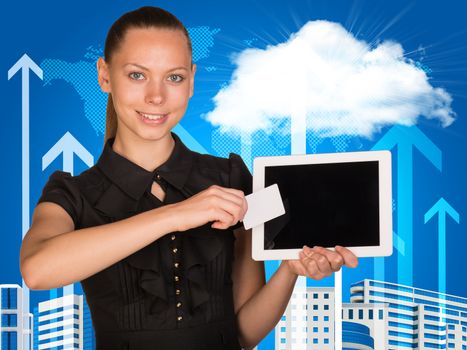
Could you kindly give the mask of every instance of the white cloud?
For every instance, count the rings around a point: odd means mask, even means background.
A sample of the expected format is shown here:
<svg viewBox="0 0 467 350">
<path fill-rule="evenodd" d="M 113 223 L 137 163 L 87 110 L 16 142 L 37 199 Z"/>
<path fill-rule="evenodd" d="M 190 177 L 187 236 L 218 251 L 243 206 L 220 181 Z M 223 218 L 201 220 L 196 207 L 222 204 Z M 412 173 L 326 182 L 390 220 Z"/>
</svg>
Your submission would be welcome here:
<svg viewBox="0 0 467 350">
<path fill-rule="evenodd" d="M 236 68 L 229 84 L 220 90 L 214 98 L 215 109 L 205 115 L 206 119 L 223 131 L 237 132 L 272 131 L 275 121 L 285 118 L 306 118 L 307 128 L 323 136 L 356 135 L 370 137 L 383 126 L 395 124 L 412 125 L 416 123 L 419 116 L 439 120 L 444 128 L 452 123 L 455 115 L 451 108 L 452 98 L 444 89 L 432 87 L 425 72 L 412 61 L 405 58 L 402 46 L 396 42 L 386 41 L 373 48 L 365 42 L 357 39 L 339 24 L 326 21 L 311 21 L 306 24 L 286 42 L 265 49 L 249 48 L 232 58 Z"/>
</svg>

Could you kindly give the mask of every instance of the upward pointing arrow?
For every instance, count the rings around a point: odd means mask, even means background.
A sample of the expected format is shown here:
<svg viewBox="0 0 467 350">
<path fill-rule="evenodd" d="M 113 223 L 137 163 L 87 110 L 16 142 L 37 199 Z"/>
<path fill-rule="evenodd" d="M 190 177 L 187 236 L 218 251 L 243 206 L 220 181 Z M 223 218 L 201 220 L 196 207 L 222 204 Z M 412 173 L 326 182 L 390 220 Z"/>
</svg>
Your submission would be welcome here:
<svg viewBox="0 0 467 350">
<path fill-rule="evenodd" d="M 404 126 L 396 125 L 391 128 L 375 145 L 372 149 L 377 150 L 389 150 L 397 146 L 398 155 L 397 158 L 397 231 L 405 247 L 405 255 L 398 250 L 398 284 L 413 285 L 413 176 L 413 147 L 416 147 L 437 169 L 441 171 L 442 165 L 442 154 L 438 147 L 424 134 L 415 126 Z"/>
<path fill-rule="evenodd" d="M 449 214 L 453 220 L 457 223 L 459 223 L 459 214 L 445 199 L 441 197 L 435 204 L 432 208 L 427 211 L 424 216 L 424 222 L 425 224 L 433 217 L 438 213 L 438 288 L 440 293 L 446 293 L 446 214 Z"/>
<path fill-rule="evenodd" d="M 74 166 L 73 165 L 73 155 L 75 154 L 89 167 L 93 166 L 94 160 L 92 154 L 87 151 L 69 132 L 66 132 L 62 138 L 43 156 L 42 161 L 42 170 L 44 170 L 63 152 L 63 171 L 68 172 L 73 175 Z"/>
<path fill-rule="evenodd" d="M 8 81 L 19 71 L 22 70 L 22 234 L 23 238 L 30 226 L 29 219 L 29 70 L 33 71 L 42 81 L 43 77 L 43 72 L 39 66 L 35 62 L 31 60 L 27 54 L 24 54 L 8 71 Z"/>
<path fill-rule="evenodd" d="M 28 55 L 24 54 L 8 71 L 8 81 L 20 70 L 22 71 L 22 239 L 25 236 L 30 226 L 30 197 L 29 199 L 30 188 L 29 173 L 30 175 L 29 162 L 29 70 L 33 71 L 42 81 L 43 77 L 43 72 L 37 64 L 30 59 Z M 22 279 L 23 306 L 24 314 L 20 316 L 23 317 L 23 324 L 27 325 L 29 322 L 29 312 L 30 308 L 29 301 L 29 289 Z M 25 344 L 19 343 L 19 347 L 29 349 L 29 337 L 25 337 Z"/>
<path fill-rule="evenodd" d="M 25 79 L 28 83 L 29 79 L 29 70 L 32 70 L 42 81 L 43 77 L 43 72 L 41 68 L 32 60 L 30 58 L 26 53 L 8 70 L 8 81 L 21 69 L 23 69 L 22 73 L 23 83 L 23 92 L 24 90 L 24 85 Z M 30 87 L 27 85 L 28 89 Z"/>
</svg>

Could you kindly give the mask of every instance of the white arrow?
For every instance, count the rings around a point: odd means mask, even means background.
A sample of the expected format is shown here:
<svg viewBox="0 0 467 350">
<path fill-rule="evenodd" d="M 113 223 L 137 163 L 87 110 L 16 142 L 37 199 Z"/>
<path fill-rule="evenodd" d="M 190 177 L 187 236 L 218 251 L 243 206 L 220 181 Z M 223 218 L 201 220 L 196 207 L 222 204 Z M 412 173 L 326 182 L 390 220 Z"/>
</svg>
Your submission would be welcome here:
<svg viewBox="0 0 467 350">
<path fill-rule="evenodd" d="M 74 153 L 89 167 L 93 166 L 94 158 L 90 152 L 83 146 L 67 131 L 62 138 L 42 157 L 42 170 L 45 170 L 59 155 L 63 153 L 63 171 L 68 172 L 72 175 L 74 169 L 73 165 Z"/>
<path fill-rule="evenodd" d="M 62 137 L 42 158 L 42 170 L 44 170 L 58 157 L 63 153 L 63 165 L 62 170 L 73 175 L 74 169 L 73 163 L 74 155 L 75 154 L 90 168 L 94 162 L 94 158 L 91 153 L 68 132 L 66 132 Z M 63 296 L 74 294 L 74 285 L 70 283 L 70 285 L 63 287 Z"/>
<path fill-rule="evenodd" d="M 40 67 L 25 54 L 8 70 L 8 81 L 20 70 L 22 70 L 22 237 L 23 239 L 30 226 L 30 208 L 29 163 L 29 70 L 32 70 L 42 81 L 43 77 L 43 72 Z M 22 279 L 23 307 L 23 325 L 29 325 L 29 289 Z M 23 344 L 21 340 L 17 347 L 22 348 L 29 349 L 29 343 Z M 25 337 L 27 343 L 30 337 Z M 22 335 L 19 339 L 22 339 Z"/>
</svg>

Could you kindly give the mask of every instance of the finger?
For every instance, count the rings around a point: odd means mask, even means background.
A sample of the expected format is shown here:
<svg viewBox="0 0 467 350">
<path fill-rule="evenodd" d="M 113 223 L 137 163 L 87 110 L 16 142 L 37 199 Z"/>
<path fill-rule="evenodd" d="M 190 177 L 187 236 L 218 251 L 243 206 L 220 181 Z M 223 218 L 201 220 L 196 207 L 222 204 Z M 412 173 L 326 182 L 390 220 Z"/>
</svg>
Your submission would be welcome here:
<svg viewBox="0 0 467 350">
<path fill-rule="evenodd" d="M 228 199 L 215 195 L 214 195 L 210 197 L 210 204 L 211 204 L 213 208 L 220 209 L 226 212 L 232 216 L 233 217 L 232 224 L 232 225 L 238 222 L 242 216 L 243 214 L 243 210 L 242 206 L 237 203 L 233 202 Z"/>
<path fill-rule="evenodd" d="M 354 268 L 358 266 L 358 259 L 356 255 L 348 249 L 344 247 L 340 246 L 336 246 L 335 248 L 338 253 L 342 256 L 344 260 L 344 264 L 349 267 Z"/>
<path fill-rule="evenodd" d="M 235 224 L 237 222 L 233 216 L 229 213 L 219 208 L 215 209 L 211 220 L 215 222 L 211 225 L 211 227 L 221 229 L 226 229 L 231 226 Z"/>
<path fill-rule="evenodd" d="M 228 198 L 232 201 L 239 203 L 243 202 L 244 196 L 245 198 L 244 192 L 240 190 L 213 185 L 208 189 L 215 193 L 216 194 L 224 196 L 224 195 L 229 197 Z"/>
<path fill-rule="evenodd" d="M 313 255 L 314 255 L 318 253 L 313 253 L 309 255 L 308 255 L 303 252 L 302 253 L 301 258 L 300 260 L 307 272 L 307 276 L 316 280 L 322 279 L 324 276 L 319 267 L 317 261 L 313 259 Z"/>
<path fill-rule="evenodd" d="M 311 259 L 315 261 L 317 266 L 319 270 L 323 275 L 328 276 L 332 274 L 333 272 L 330 263 L 326 257 L 325 256 L 318 253 L 314 253 L 311 257 Z"/>
<path fill-rule="evenodd" d="M 314 247 L 313 250 L 320 254 L 324 255 L 328 260 L 331 266 L 332 271 L 335 272 L 339 270 L 343 266 L 344 262 L 344 258 L 337 252 L 321 247 Z"/>
<path fill-rule="evenodd" d="M 314 248 L 312 249 L 307 246 L 304 246 L 304 252 L 314 260 L 315 260 L 321 273 L 326 274 L 324 275 L 329 275 L 333 272 L 331 266 L 331 265 L 326 256 L 317 252 Z"/>
<path fill-rule="evenodd" d="M 240 207 L 240 212 L 239 219 L 243 219 L 244 216 L 247 210 L 247 203 L 242 191 L 227 189 L 217 186 L 216 188 L 212 189 L 210 195 L 213 195 L 236 204 L 236 205 Z M 242 196 L 239 196 L 236 194 L 231 191 L 240 192 Z"/>
</svg>

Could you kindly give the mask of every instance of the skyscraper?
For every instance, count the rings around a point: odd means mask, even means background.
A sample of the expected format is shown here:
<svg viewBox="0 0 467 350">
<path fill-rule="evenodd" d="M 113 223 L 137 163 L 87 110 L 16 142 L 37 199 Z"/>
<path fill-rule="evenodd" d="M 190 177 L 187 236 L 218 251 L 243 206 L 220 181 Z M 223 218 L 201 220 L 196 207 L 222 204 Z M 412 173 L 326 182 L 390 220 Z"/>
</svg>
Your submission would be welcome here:
<svg viewBox="0 0 467 350">
<path fill-rule="evenodd" d="M 32 335 L 33 323 L 33 315 L 26 310 L 23 310 L 22 289 L 18 284 L 0 284 L 0 291 L 1 295 L 0 300 L 0 313 L 1 317 L 0 322 L 0 350 L 32 349 L 33 343 Z"/>
<path fill-rule="evenodd" d="M 83 312 L 83 295 L 67 295 L 62 297 L 42 302 L 38 304 L 38 350 L 53 348 L 72 349 L 78 349 L 83 350 L 84 337 Z"/>
</svg>

